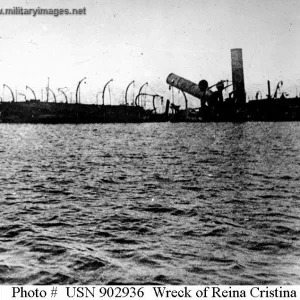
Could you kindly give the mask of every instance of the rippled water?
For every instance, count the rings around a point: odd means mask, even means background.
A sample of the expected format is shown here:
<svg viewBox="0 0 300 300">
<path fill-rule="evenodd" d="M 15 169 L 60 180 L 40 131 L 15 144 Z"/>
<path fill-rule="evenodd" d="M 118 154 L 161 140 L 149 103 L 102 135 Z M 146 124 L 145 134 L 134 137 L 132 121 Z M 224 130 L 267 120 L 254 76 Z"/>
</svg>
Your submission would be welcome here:
<svg viewBox="0 0 300 300">
<path fill-rule="evenodd" d="M 300 278 L 300 167 L 300 123 L 283 123 L 205 124 L 163 123 L 157 124 L 32 125 L 0 124 L 0 204 L 0 284 L 7 284 L 261 284 L 300 284 Z"/>
</svg>

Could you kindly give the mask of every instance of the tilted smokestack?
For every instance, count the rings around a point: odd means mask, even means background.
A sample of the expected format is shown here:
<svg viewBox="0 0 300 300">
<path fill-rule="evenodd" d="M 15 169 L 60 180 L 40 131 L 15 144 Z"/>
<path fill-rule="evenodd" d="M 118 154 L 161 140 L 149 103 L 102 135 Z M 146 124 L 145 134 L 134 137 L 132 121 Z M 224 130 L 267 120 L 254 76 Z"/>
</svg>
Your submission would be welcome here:
<svg viewBox="0 0 300 300">
<path fill-rule="evenodd" d="M 231 49 L 231 53 L 232 73 L 233 89 L 234 93 L 237 103 L 245 103 L 246 101 L 245 86 L 244 81 L 243 62 L 242 53 L 242 49 Z"/>
<path fill-rule="evenodd" d="M 191 95 L 200 99 L 202 95 L 202 94 L 198 85 L 197 84 L 190 81 L 173 73 L 171 73 L 167 78 L 167 83 L 171 86 L 173 86 L 180 90 L 185 92 Z"/>
</svg>

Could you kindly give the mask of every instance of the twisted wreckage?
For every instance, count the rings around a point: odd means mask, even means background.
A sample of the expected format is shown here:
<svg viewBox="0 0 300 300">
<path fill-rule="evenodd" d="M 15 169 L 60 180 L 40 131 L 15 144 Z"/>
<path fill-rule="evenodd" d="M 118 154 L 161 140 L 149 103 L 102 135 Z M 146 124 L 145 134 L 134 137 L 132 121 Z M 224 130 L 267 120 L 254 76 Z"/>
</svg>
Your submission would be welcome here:
<svg viewBox="0 0 300 300">
<path fill-rule="evenodd" d="M 127 96 L 128 88 L 134 81 L 128 85 L 125 94 L 125 105 L 104 105 L 104 92 L 106 87 L 112 79 L 105 85 L 102 95 L 103 101 L 101 105 L 96 104 L 82 104 L 77 101 L 77 95 L 80 84 L 85 78 L 79 82 L 76 92 L 76 103 L 69 103 L 66 94 L 60 89 L 66 98 L 66 103 L 57 103 L 54 92 L 48 87 L 47 91 L 53 94 L 55 102 L 42 102 L 36 99 L 34 91 L 28 87 L 34 95 L 35 99 L 21 102 L 16 102 L 12 91 L 7 85 L 2 86 L 10 89 L 12 96 L 12 102 L 0 102 L 0 122 L 13 123 L 96 123 L 119 122 L 163 122 L 167 121 L 180 122 L 233 122 L 256 121 L 300 121 L 300 98 L 286 98 L 283 93 L 280 98 L 276 98 L 282 81 L 277 85 L 275 93 L 271 96 L 270 82 L 268 80 L 268 93 L 267 98 L 258 100 L 258 92 L 255 100 L 246 102 L 242 53 L 242 49 L 231 49 L 232 73 L 232 83 L 222 80 L 211 86 L 204 79 L 197 84 L 172 73 L 168 76 L 166 81 L 170 88 L 176 88 L 182 92 L 185 100 L 185 110 L 167 100 L 164 113 L 158 113 L 155 105 L 155 101 L 164 99 L 161 95 L 155 94 L 143 93 L 142 89 L 145 84 L 141 88 L 132 105 L 128 105 Z M 186 93 L 200 100 L 200 107 L 196 109 L 189 109 Z M 142 105 L 141 96 L 152 97 L 153 109 L 146 110 Z M 223 91 L 232 85 L 232 91 L 227 99 L 224 99 Z"/>
<path fill-rule="evenodd" d="M 286 98 L 283 93 L 280 98 L 277 98 L 277 94 L 280 87 L 283 84 L 281 80 L 277 86 L 273 98 L 271 95 L 270 83 L 268 80 L 268 93 L 267 98 L 258 100 L 259 93 L 256 94 L 256 99 L 246 103 L 246 96 L 244 80 L 242 49 L 231 49 L 232 76 L 232 84 L 228 84 L 228 81 L 221 81 L 209 87 L 207 80 L 201 80 L 198 85 L 174 74 L 170 74 L 167 78 L 167 82 L 170 86 L 175 87 L 183 92 L 200 99 L 201 105 L 197 114 L 189 115 L 189 110 L 183 111 L 177 110 L 173 121 L 198 121 L 207 122 L 211 121 L 216 122 L 270 121 L 300 121 L 300 98 Z M 226 100 L 223 97 L 223 90 L 232 85 L 233 89 Z M 217 91 L 211 91 L 214 86 Z"/>
</svg>

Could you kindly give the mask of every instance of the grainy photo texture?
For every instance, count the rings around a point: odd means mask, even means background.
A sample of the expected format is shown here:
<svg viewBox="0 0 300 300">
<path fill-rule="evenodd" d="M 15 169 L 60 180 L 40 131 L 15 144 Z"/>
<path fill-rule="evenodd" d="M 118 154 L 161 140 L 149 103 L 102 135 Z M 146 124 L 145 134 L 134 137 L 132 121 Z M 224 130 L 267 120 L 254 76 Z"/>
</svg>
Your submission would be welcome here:
<svg viewBox="0 0 300 300">
<path fill-rule="evenodd" d="M 295 0 L 225 0 L 107 0 L 73 1 L 1 0 L 0 8 L 0 285 L 283 285 L 300 283 L 300 183 L 300 70 L 300 16 L 300 2 Z"/>
</svg>

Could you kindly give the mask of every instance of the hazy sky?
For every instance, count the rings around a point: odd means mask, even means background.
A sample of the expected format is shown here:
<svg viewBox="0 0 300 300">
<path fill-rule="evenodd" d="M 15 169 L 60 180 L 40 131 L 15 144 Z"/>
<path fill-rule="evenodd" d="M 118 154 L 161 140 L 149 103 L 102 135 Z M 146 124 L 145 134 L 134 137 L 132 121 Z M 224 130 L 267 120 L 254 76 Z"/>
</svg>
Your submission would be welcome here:
<svg viewBox="0 0 300 300">
<path fill-rule="evenodd" d="M 32 87 L 40 97 L 41 89 L 46 87 L 48 77 L 50 77 L 50 86 L 56 93 L 58 88 L 67 86 L 74 96 L 77 82 L 86 76 L 87 80 L 81 89 L 82 99 L 86 102 L 95 102 L 97 92 L 101 92 L 105 83 L 113 77 L 114 81 L 110 85 L 113 101 L 117 104 L 129 83 L 135 79 L 135 86 L 130 88 L 129 96 L 137 92 L 140 86 L 147 81 L 149 82 L 148 92 L 157 92 L 169 96 L 168 86 L 165 82 L 169 73 L 173 72 L 196 83 L 205 78 L 211 85 L 222 79 L 231 79 L 230 48 L 243 48 L 245 82 L 247 94 L 252 97 L 260 89 L 265 96 L 267 89 L 267 79 L 271 80 L 273 91 L 279 80 L 283 80 L 284 90 L 295 96 L 297 86 L 300 94 L 300 0 L 254 0 L 250 1 L 226 0 L 108 0 L 72 1 L 50 0 L 39 1 L 33 0 L 5 1 L 1 0 L 1 8 L 12 8 L 16 6 L 26 8 L 86 8 L 86 15 L 74 16 L 16 15 L 0 15 L 1 36 L 0 41 L 0 92 L 4 83 L 24 94 L 26 85 Z M 5 98 L 9 99 L 9 92 L 5 88 Z M 195 98 L 194 103 L 200 102 Z"/>
</svg>

